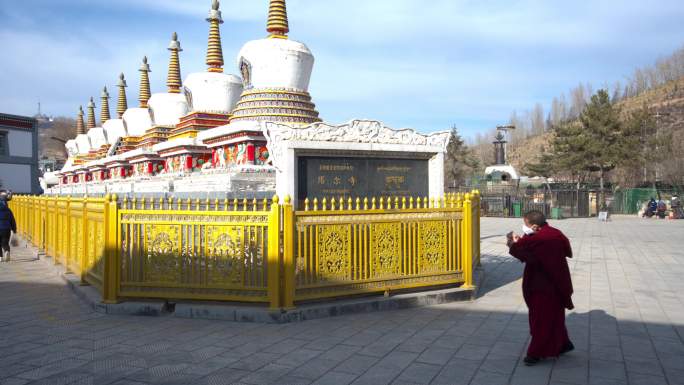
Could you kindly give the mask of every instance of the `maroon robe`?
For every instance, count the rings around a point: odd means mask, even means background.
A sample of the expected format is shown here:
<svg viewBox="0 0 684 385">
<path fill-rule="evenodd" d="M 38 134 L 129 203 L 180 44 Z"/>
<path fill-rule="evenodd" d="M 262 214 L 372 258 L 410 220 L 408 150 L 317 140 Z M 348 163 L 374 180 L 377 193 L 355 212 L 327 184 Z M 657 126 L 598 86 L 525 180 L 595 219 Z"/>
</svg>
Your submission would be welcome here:
<svg viewBox="0 0 684 385">
<path fill-rule="evenodd" d="M 572 258 L 572 252 L 569 240 L 558 230 L 546 224 L 532 235 L 525 235 L 516 242 L 512 244 L 509 251 L 511 255 L 525 263 L 522 288 L 525 301 L 529 309 L 529 315 L 530 333 L 532 338 L 526 354 L 532 358 L 557 357 L 570 342 L 565 324 L 565 310 L 574 308 L 571 298 L 573 290 L 570 274 L 566 258 Z"/>
</svg>

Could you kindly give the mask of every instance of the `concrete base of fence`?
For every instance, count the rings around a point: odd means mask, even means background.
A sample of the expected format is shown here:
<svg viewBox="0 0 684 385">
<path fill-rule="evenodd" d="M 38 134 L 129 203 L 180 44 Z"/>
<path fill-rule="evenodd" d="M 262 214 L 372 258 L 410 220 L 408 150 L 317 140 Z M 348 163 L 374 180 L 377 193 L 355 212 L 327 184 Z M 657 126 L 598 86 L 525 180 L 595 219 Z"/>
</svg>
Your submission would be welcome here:
<svg viewBox="0 0 684 385">
<path fill-rule="evenodd" d="M 387 297 L 381 295 L 351 299 L 344 299 L 320 303 L 299 305 L 295 309 L 275 311 L 260 307 L 238 306 L 215 303 L 198 303 L 192 302 L 176 303 L 173 316 L 185 318 L 214 319 L 241 322 L 276 323 L 287 323 L 352 314 L 420 307 L 459 301 L 468 301 L 474 299 L 476 295 L 476 287 L 468 289 L 458 287 L 454 288 L 391 295 Z M 477 274 L 479 278 L 477 282 L 481 281 L 482 271 L 478 269 Z"/>
<path fill-rule="evenodd" d="M 477 269 L 473 272 L 475 287 L 467 289 L 460 287 L 398 294 L 387 296 L 380 295 L 300 305 L 294 309 L 275 311 L 262 306 L 237 305 L 214 302 L 184 302 L 170 303 L 162 300 L 130 301 L 114 304 L 105 304 L 101 302 L 101 295 L 94 287 L 81 285 L 79 277 L 66 271 L 62 265 L 54 265 L 52 258 L 41 257 L 41 261 L 52 267 L 65 281 L 75 294 L 97 312 L 107 314 L 153 316 L 170 316 L 182 318 L 208 319 L 241 322 L 272 323 L 287 323 L 352 314 L 412 308 L 434 305 L 458 301 L 470 301 L 477 297 L 477 290 L 484 278 L 483 269 Z"/>
</svg>

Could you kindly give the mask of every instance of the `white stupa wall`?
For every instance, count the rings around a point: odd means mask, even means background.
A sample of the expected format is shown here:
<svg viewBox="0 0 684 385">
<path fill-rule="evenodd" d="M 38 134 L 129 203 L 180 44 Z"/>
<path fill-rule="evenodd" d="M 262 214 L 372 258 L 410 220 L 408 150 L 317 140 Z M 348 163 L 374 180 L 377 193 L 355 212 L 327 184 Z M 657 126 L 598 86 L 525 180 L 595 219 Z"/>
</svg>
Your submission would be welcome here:
<svg viewBox="0 0 684 385">
<path fill-rule="evenodd" d="M 69 157 L 73 157 L 79 153 L 79 148 L 77 143 L 75 139 L 70 139 L 72 140 L 68 140 L 65 144 L 65 148 L 67 149 L 67 153 L 69 154 Z"/>
<path fill-rule="evenodd" d="M 190 111 L 207 112 L 229 114 L 235 107 L 241 95 L 243 88 L 242 81 L 239 77 L 230 74 L 207 72 L 200 72 L 188 75 L 183 84 L 188 105 Z"/>
<path fill-rule="evenodd" d="M 186 115 L 189 111 L 188 103 L 185 95 L 181 94 L 165 93 L 157 93 L 152 95 L 148 102 L 150 114 L 154 125 L 169 126 L 174 126 L 178 124 L 181 117 Z"/>
<path fill-rule="evenodd" d="M 80 134 L 75 138 L 76 144 L 78 148 L 78 154 L 87 154 L 92 149 L 92 145 L 91 145 L 89 136 L 86 134 Z"/>
<path fill-rule="evenodd" d="M 152 126 L 152 122 L 150 114 L 148 108 L 129 108 L 124 112 L 123 117 L 124 125 L 129 136 L 140 136 L 145 134 L 146 130 Z"/>
<path fill-rule="evenodd" d="M 306 45 L 302 43 L 286 39 L 262 39 L 245 43 L 238 56 L 237 64 L 240 69 L 243 63 L 248 63 L 251 68 L 249 75 L 249 83 L 254 89 L 273 88 L 285 88 L 308 91 L 309 84 L 314 62 L 314 57 Z"/>
<path fill-rule="evenodd" d="M 93 149 L 98 149 L 103 146 L 108 144 L 108 142 L 105 131 L 103 127 L 94 127 L 89 130 L 87 134 L 90 140 L 91 145 Z"/>
<path fill-rule="evenodd" d="M 106 135 L 108 142 L 108 144 L 112 145 L 116 143 L 119 138 L 124 137 L 128 135 L 126 130 L 122 119 L 113 119 L 106 121 L 103 125 Z"/>
</svg>

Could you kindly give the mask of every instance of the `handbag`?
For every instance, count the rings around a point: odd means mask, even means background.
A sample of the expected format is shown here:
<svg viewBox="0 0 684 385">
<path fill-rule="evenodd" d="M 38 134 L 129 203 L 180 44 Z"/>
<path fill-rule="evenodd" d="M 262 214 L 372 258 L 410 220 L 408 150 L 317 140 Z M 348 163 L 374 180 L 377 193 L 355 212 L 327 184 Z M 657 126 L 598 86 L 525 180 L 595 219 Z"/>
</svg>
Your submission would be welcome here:
<svg viewBox="0 0 684 385">
<path fill-rule="evenodd" d="M 18 247 L 19 245 L 19 241 L 16 235 L 12 234 L 10 240 L 10 245 L 13 247 Z"/>
</svg>

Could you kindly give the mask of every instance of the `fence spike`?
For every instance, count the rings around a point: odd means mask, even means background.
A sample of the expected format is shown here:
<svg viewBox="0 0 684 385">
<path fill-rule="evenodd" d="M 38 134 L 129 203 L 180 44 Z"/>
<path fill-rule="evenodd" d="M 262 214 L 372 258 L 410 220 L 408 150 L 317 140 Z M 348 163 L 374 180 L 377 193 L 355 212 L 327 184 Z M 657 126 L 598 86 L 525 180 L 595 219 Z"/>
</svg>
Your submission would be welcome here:
<svg viewBox="0 0 684 385">
<path fill-rule="evenodd" d="M 233 200 L 233 209 L 234 211 L 238 211 L 238 207 L 239 205 L 238 200 L 239 199 L 235 198 Z"/>
<path fill-rule="evenodd" d="M 318 211 L 318 201 L 317 197 L 314 197 L 313 204 L 313 211 Z"/>
<path fill-rule="evenodd" d="M 309 211 L 309 199 L 307 198 L 305 198 L 304 203 L 304 209 L 305 211 Z"/>
<path fill-rule="evenodd" d="M 348 205 L 347 209 L 349 210 L 353 210 L 353 200 L 350 196 L 348 199 Z"/>
<path fill-rule="evenodd" d="M 243 198 L 243 203 L 242 201 L 243 207 L 243 211 L 247 211 L 248 209 L 248 202 L 247 198 Z"/>
<path fill-rule="evenodd" d="M 403 197 L 402 198 L 402 206 L 401 208 L 405 210 L 407 207 L 407 200 L 405 196 Z"/>
<path fill-rule="evenodd" d="M 376 209 L 376 197 L 372 197 L 371 209 L 374 210 Z"/>
<path fill-rule="evenodd" d="M 268 210 L 268 200 L 265 198 L 264 197 L 262 202 L 263 208 L 263 210 L 266 211 Z"/>
<path fill-rule="evenodd" d="M 384 209 L 384 197 L 381 196 L 379 202 L 379 208 L 380 210 Z"/>
<path fill-rule="evenodd" d="M 258 206 L 258 202 L 256 198 L 257 197 L 253 198 L 253 211 L 257 211 L 258 207 L 256 206 Z M 286 199 L 287 201 L 287 196 Z"/>
<path fill-rule="evenodd" d="M 361 210 L 361 201 L 360 197 L 357 197 L 355 202 L 356 204 L 356 211 Z"/>
<path fill-rule="evenodd" d="M 284 202 L 286 205 L 290 205 L 292 202 L 290 195 L 289 194 L 285 196 Z"/>
<path fill-rule="evenodd" d="M 325 196 L 322 201 L 322 211 L 326 211 L 327 209 L 327 199 Z"/>
<path fill-rule="evenodd" d="M 368 197 L 364 197 L 363 202 L 363 210 L 368 210 L 369 206 L 368 208 Z"/>
<path fill-rule="evenodd" d="M 331 200 L 331 209 L 332 211 L 336 210 L 336 201 L 335 197 L 332 197 Z"/>
</svg>

